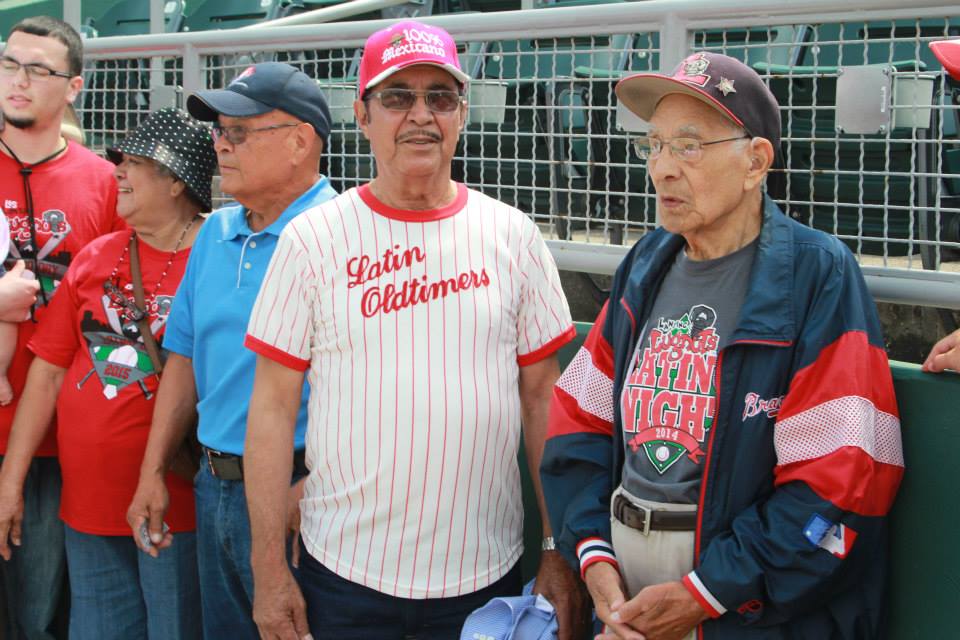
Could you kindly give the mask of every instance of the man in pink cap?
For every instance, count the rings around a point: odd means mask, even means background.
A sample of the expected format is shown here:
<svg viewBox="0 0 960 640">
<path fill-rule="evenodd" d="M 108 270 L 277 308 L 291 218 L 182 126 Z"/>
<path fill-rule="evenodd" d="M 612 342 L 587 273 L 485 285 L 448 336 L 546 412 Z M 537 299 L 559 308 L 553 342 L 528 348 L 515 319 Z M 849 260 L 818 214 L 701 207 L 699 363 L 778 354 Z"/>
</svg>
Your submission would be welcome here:
<svg viewBox="0 0 960 640">
<path fill-rule="evenodd" d="M 302 638 L 309 632 L 335 638 L 456 638 L 467 615 L 493 597 L 519 594 L 523 510 L 516 455 L 522 434 L 531 470 L 540 466 L 551 389 L 559 374 L 556 351 L 575 336 L 555 265 L 533 221 L 521 212 L 451 180 L 451 163 L 467 111 L 464 75 L 452 36 L 438 28 L 407 20 L 370 36 L 361 61 L 355 115 L 376 160 L 377 178 L 301 215 L 285 230 L 251 316 L 246 345 L 259 355 L 247 434 L 245 468 L 253 539 L 254 617 L 264 638 Z M 290 468 L 294 419 L 305 371 L 311 384 L 306 456 L 310 471 L 300 503 L 302 548 L 296 583 L 285 565 L 283 553 L 288 521 L 283 500 Z M 588 601 L 576 576 L 553 549 L 550 525 L 544 517 L 544 554 L 535 587 L 558 607 L 561 638 L 580 638 Z"/>
</svg>

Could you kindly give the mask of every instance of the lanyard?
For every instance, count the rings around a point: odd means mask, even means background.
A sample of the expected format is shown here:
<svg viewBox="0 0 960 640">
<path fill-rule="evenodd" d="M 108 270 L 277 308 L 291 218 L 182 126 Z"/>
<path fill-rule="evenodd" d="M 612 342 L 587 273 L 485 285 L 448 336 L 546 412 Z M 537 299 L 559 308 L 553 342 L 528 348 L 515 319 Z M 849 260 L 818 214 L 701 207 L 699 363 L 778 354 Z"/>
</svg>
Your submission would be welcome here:
<svg viewBox="0 0 960 640">
<path fill-rule="evenodd" d="M 30 259 L 32 263 L 34 272 L 39 279 L 39 261 L 37 257 L 39 251 L 36 230 L 33 199 L 29 178 L 35 168 L 59 156 L 66 148 L 66 144 L 48 156 L 30 165 L 23 163 L 11 148 L 0 138 L 0 143 L 10 155 L 20 166 L 19 172 L 23 182 L 31 238 L 30 247 Z M 45 306 L 48 301 L 44 290 L 41 285 L 39 293 L 42 302 Z"/>
</svg>

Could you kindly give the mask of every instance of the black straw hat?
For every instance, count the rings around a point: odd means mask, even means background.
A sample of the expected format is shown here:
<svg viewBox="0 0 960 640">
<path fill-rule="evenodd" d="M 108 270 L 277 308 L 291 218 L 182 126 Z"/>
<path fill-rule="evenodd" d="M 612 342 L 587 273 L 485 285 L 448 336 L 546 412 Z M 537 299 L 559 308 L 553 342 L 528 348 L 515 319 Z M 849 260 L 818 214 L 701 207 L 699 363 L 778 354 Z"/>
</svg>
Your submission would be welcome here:
<svg viewBox="0 0 960 640">
<path fill-rule="evenodd" d="M 211 188 L 213 174 L 217 161 L 212 138 L 208 128 L 180 110 L 172 108 L 164 108 L 151 113 L 141 124 L 117 145 L 106 150 L 108 158 L 116 164 L 120 162 L 124 153 L 148 158 L 164 166 L 186 185 L 187 192 L 202 206 L 202 211 L 209 211 L 212 205 Z"/>
</svg>

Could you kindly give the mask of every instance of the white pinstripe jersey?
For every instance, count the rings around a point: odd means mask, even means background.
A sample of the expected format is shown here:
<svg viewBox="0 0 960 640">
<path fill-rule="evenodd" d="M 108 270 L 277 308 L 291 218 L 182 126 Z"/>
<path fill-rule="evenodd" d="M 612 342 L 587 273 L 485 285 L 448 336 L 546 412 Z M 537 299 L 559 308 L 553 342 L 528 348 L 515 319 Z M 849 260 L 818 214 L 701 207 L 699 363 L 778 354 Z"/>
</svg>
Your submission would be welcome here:
<svg viewBox="0 0 960 640">
<path fill-rule="evenodd" d="M 302 535 L 308 552 L 338 575 L 382 592 L 404 598 L 450 597 L 479 590 L 503 576 L 521 555 L 522 505 L 516 456 L 520 437 L 519 368 L 550 355 L 574 336 L 570 315 L 553 260 L 533 222 L 520 211 L 458 184 L 458 197 L 449 207 L 429 212 L 398 211 L 378 202 L 367 187 L 352 190 L 295 218 L 283 232 L 251 317 L 246 344 L 262 355 L 307 372 L 311 387 L 306 457 L 310 472 L 302 505 Z"/>
</svg>

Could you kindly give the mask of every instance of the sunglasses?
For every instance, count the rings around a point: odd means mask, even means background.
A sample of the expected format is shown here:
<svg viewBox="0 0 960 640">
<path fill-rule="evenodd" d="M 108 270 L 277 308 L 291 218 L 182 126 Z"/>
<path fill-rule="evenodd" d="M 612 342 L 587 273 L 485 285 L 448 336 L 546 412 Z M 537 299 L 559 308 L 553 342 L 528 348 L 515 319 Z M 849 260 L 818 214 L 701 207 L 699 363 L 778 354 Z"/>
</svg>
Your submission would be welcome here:
<svg viewBox="0 0 960 640">
<path fill-rule="evenodd" d="M 104 292 L 112 304 L 116 307 L 122 310 L 123 317 L 127 318 L 133 322 L 138 323 L 142 320 L 147 317 L 147 313 L 139 308 L 136 304 L 129 300 L 126 296 L 113 281 L 107 280 L 103 285 Z"/>
<path fill-rule="evenodd" d="M 456 111 L 463 102 L 463 98 L 459 92 L 448 90 L 435 90 L 419 91 L 401 88 L 391 88 L 368 94 L 365 99 L 376 98 L 384 108 L 393 111 L 408 111 L 413 108 L 418 97 L 423 97 L 427 107 L 431 112 L 440 113 L 448 113 Z"/>
</svg>

